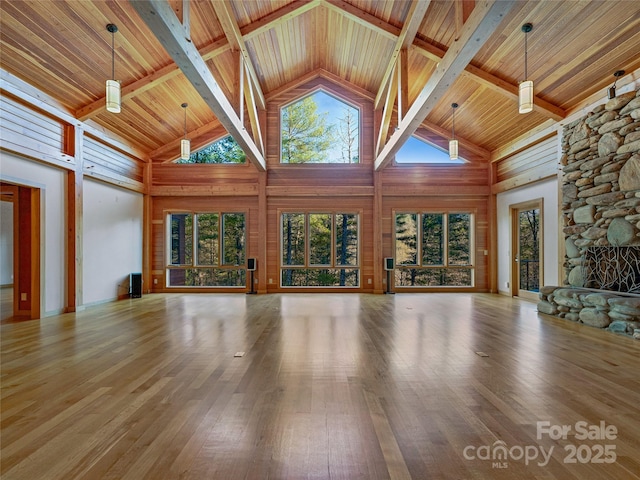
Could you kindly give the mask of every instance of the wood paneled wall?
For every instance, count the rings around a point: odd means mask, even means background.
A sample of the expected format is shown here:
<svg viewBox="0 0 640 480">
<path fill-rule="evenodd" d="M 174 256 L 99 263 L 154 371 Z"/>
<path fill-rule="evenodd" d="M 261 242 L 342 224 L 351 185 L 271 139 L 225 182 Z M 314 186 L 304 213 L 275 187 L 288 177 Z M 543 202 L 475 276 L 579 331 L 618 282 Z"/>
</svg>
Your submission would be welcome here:
<svg viewBox="0 0 640 480">
<path fill-rule="evenodd" d="M 495 166 L 495 184 L 491 186 L 493 193 L 499 193 L 540 180 L 557 175 L 559 168 L 558 141 L 557 135 L 553 135 L 522 151 L 498 161 Z"/>
<path fill-rule="evenodd" d="M 83 143 L 83 157 L 85 174 L 93 178 L 116 184 L 142 193 L 145 189 L 143 181 L 143 166 L 141 162 L 89 136 L 85 136 Z"/>
<path fill-rule="evenodd" d="M 361 265 L 361 286 L 356 291 L 380 293 L 384 290 L 382 256 L 393 256 L 393 210 L 464 210 L 475 214 L 476 291 L 488 291 L 487 257 L 484 253 L 489 243 L 488 208 L 490 199 L 489 164 L 477 162 L 453 166 L 422 166 L 390 165 L 380 173 L 374 173 L 374 115 L 372 99 L 320 76 L 268 99 L 266 118 L 266 155 L 267 169 L 264 192 L 260 183 L 260 173 L 251 165 L 181 165 L 155 162 L 152 167 L 152 273 L 155 291 L 165 290 L 165 218 L 168 211 L 247 211 L 249 238 L 247 257 L 258 258 L 258 292 L 280 292 L 280 213 L 285 212 L 353 212 L 360 214 Z M 361 134 L 360 163 L 353 165 L 322 164 L 292 165 L 280 163 L 280 108 L 319 88 L 360 108 Z M 315 287 L 306 291 L 322 291 Z M 259 222 L 262 215 L 267 221 Z"/>
<path fill-rule="evenodd" d="M 3 149 L 24 156 L 48 163 L 70 168 L 74 161 L 72 154 L 67 151 L 65 137 L 66 124 L 8 95 L 2 95 L 0 103 L 0 140 Z"/>
</svg>

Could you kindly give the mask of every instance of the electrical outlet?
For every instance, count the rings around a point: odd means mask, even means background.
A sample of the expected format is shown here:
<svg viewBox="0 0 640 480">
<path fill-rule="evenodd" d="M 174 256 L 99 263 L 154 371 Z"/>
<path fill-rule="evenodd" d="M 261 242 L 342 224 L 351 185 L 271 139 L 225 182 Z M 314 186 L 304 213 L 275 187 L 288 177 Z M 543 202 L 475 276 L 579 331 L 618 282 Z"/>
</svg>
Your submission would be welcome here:
<svg viewBox="0 0 640 480">
<path fill-rule="evenodd" d="M 21 301 L 27 301 L 27 294 L 26 292 L 22 292 L 21 295 Z"/>
<path fill-rule="evenodd" d="M 488 250 L 485 249 L 484 251 L 484 255 L 487 256 L 488 254 Z"/>
<path fill-rule="evenodd" d="M 154 285 L 157 285 L 158 281 L 157 277 L 156 279 L 155 277 L 153 281 Z"/>
<path fill-rule="evenodd" d="M 372 285 L 372 280 L 373 279 L 369 278 L 367 283 L 370 285 L 371 283 Z"/>
<path fill-rule="evenodd" d="M 273 284 L 273 279 L 271 278 L 269 278 L 269 284 Z"/>
</svg>

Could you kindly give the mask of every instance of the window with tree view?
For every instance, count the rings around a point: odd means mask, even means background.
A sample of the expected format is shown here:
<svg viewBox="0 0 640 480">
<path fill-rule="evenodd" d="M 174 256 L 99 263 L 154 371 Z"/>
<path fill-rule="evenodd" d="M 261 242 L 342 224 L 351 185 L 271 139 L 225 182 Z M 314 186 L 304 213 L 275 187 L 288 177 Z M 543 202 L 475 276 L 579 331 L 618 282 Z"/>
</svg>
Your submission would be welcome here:
<svg viewBox="0 0 640 480">
<path fill-rule="evenodd" d="M 409 286 L 424 287 L 463 286 L 468 287 L 473 286 L 473 276 L 474 272 L 472 255 L 473 231 L 473 215 L 469 213 L 413 213 L 398 213 L 395 217 L 395 256 L 396 262 L 395 285 L 401 287 Z"/>
<path fill-rule="evenodd" d="M 244 164 L 246 161 L 246 156 L 244 152 L 237 143 L 234 138 L 229 135 L 205 147 L 191 153 L 190 158 L 185 160 L 179 159 L 174 163 L 183 164 Z"/>
<path fill-rule="evenodd" d="M 281 286 L 286 287 L 357 287 L 359 283 L 359 252 L 358 229 L 359 215 L 351 213 L 284 213 L 281 217 L 281 239 L 282 251 Z"/>
<path fill-rule="evenodd" d="M 281 162 L 294 164 L 321 163 L 354 164 L 359 163 L 359 110 L 352 106 L 322 91 L 319 90 L 286 106 L 281 109 Z"/>
<path fill-rule="evenodd" d="M 168 236 L 170 244 L 167 271 L 168 286 L 179 287 L 212 287 L 223 286 L 244 287 L 246 275 L 245 244 L 245 215 L 241 213 L 216 213 L 173 213 L 168 216 L 169 231 Z"/>
</svg>

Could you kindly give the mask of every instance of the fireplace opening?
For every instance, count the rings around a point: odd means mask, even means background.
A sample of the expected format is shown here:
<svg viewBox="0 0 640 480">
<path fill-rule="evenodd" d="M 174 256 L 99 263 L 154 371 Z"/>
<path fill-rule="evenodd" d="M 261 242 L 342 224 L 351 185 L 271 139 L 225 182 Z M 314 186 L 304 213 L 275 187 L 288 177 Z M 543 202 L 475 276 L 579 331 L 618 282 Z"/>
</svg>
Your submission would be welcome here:
<svg viewBox="0 0 640 480">
<path fill-rule="evenodd" d="M 602 247 L 591 246 L 585 249 L 582 258 L 582 272 L 585 287 L 616 292 L 640 294 L 640 246 Z"/>
</svg>

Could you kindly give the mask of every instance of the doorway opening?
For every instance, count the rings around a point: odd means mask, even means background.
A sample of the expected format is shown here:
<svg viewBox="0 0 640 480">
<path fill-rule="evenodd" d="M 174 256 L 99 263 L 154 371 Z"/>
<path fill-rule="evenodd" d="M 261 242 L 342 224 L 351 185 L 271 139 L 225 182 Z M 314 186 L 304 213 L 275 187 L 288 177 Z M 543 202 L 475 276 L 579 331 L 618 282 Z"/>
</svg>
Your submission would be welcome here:
<svg viewBox="0 0 640 480">
<path fill-rule="evenodd" d="M 2 202 L 2 216 L 0 232 L 0 255 L 2 259 L 2 267 L 0 267 L 0 321 L 4 323 L 27 318 L 32 319 L 40 318 L 40 189 L 4 182 L 0 182 L 0 194 Z"/>
<path fill-rule="evenodd" d="M 543 222 L 542 214 L 543 210 L 543 198 L 510 206 L 512 227 L 511 234 L 512 251 L 511 274 L 511 295 L 537 301 L 543 275 L 543 232 L 542 228 Z"/>
</svg>

